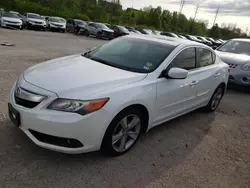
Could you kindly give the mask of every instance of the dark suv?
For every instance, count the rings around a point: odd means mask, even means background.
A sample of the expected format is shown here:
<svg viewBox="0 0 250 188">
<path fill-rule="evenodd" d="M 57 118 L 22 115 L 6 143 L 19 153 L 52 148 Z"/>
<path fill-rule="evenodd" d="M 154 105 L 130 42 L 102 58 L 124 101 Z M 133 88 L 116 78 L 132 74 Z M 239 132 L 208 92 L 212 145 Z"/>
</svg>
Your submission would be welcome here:
<svg viewBox="0 0 250 188">
<path fill-rule="evenodd" d="M 66 23 L 66 31 L 69 32 L 75 32 L 73 33 L 78 34 L 81 29 L 84 29 L 87 24 L 85 21 L 77 19 L 68 19 Z"/>
</svg>

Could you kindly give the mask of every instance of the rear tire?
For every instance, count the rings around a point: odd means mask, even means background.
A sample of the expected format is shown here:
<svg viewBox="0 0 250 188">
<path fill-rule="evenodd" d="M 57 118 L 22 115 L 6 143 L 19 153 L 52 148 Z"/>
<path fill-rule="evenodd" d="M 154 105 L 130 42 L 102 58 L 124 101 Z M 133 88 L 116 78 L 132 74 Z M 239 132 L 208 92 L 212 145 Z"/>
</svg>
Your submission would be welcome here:
<svg viewBox="0 0 250 188">
<path fill-rule="evenodd" d="M 146 123 L 144 118 L 143 117 L 142 113 L 135 108 L 129 108 L 120 112 L 113 120 L 110 124 L 107 130 L 103 139 L 101 150 L 103 152 L 108 155 L 113 156 L 118 156 L 123 154 L 129 151 L 137 142 L 140 136 L 142 131 L 145 124 Z"/>
<path fill-rule="evenodd" d="M 220 103 L 222 98 L 223 98 L 224 94 L 224 89 L 225 89 L 223 85 L 221 85 L 217 87 L 212 96 L 209 102 L 205 107 L 204 109 L 208 112 L 214 112 L 218 107 Z"/>
</svg>

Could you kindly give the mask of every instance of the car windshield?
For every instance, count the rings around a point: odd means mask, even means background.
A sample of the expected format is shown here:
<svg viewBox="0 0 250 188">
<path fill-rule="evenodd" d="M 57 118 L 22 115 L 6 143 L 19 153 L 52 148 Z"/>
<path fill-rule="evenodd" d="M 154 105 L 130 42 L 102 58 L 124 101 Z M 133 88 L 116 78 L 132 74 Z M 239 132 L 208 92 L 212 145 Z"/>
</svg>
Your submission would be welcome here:
<svg viewBox="0 0 250 188">
<path fill-rule="evenodd" d="M 43 19 L 40 15 L 34 14 L 28 14 L 28 18 L 37 19 Z"/>
<path fill-rule="evenodd" d="M 49 18 L 51 22 L 56 22 L 63 23 L 63 21 L 59 18 L 53 17 L 51 17 Z"/>
<path fill-rule="evenodd" d="M 3 17 L 17 18 L 19 18 L 17 15 L 17 14 L 6 12 L 4 14 L 3 12 Z"/>
<path fill-rule="evenodd" d="M 143 39 L 131 38 L 121 38 L 112 41 L 93 50 L 88 53 L 85 53 L 83 56 L 104 64 L 125 70 L 142 73 L 148 73 L 154 71 L 168 56 L 173 50 L 175 46 L 169 44 L 158 42 Z"/>
<path fill-rule="evenodd" d="M 86 25 L 86 22 L 81 20 L 75 20 L 76 24 L 82 25 Z"/>
<path fill-rule="evenodd" d="M 60 19 L 62 23 L 66 23 L 66 20 L 62 18 L 58 18 Z"/>
<path fill-rule="evenodd" d="M 106 29 L 110 29 L 104 24 L 100 23 L 96 23 L 97 27 L 99 28 Z"/>
<path fill-rule="evenodd" d="M 122 32 L 129 33 L 129 32 L 125 27 L 121 26 L 117 26 Z"/>
<path fill-rule="evenodd" d="M 243 54 L 250 55 L 250 42 L 244 41 L 231 40 L 231 41 L 226 42 L 226 43 L 217 49 L 219 51 L 232 53 L 239 54 Z"/>
</svg>

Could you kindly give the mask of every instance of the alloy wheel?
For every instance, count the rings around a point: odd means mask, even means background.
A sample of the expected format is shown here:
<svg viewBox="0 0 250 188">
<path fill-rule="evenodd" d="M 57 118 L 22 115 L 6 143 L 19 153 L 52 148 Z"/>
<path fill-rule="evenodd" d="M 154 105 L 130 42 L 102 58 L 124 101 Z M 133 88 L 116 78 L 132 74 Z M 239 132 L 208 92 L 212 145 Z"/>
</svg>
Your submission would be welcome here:
<svg viewBox="0 0 250 188">
<path fill-rule="evenodd" d="M 218 88 L 214 94 L 212 98 L 211 107 L 212 110 L 214 110 L 218 107 L 223 96 L 223 89 L 222 88 Z"/>
<path fill-rule="evenodd" d="M 119 122 L 114 130 L 112 137 L 112 145 L 114 150 L 118 152 L 123 152 L 131 148 L 135 143 L 139 137 L 141 129 L 141 121 L 139 117 L 136 115 L 132 114 L 125 117 Z"/>
</svg>

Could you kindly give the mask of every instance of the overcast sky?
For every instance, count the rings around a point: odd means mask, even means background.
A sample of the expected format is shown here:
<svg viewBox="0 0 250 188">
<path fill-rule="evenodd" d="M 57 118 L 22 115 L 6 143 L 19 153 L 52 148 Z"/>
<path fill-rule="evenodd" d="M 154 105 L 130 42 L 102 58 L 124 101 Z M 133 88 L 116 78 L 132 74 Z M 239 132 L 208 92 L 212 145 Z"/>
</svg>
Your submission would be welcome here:
<svg viewBox="0 0 250 188">
<path fill-rule="evenodd" d="M 200 0 L 200 7 L 199 11 L 197 15 L 197 19 L 204 19 L 209 21 L 209 27 L 212 26 L 216 11 L 218 6 L 220 6 L 219 13 L 217 18 L 217 22 L 220 26 L 223 23 L 230 23 L 237 24 L 237 27 L 240 27 L 244 32 L 248 26 L 250 32 L 250 0 Z M 120 0 L 124 8 L 132 7 L 138 9 L 151 5 L 154 7 L 160 6 L 171 11 L 179 11 L 180 7 L 180 0 Z M 188 17 L 194 17 L 195 10 L 198 0 L 185 0 L 186 2 L 182 12 Z"/>
</svg>

